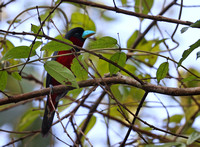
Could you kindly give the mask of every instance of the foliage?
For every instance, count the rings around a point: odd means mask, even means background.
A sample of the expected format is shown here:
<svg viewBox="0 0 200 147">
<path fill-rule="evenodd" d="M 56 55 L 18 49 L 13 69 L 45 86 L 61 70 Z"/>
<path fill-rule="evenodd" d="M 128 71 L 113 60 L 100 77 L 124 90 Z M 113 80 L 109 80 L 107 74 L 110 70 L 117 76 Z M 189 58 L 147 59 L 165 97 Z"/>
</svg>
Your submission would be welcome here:
<svg viewBox="0 0 200 147">
<path fill-rule="evenodd" d="M 70 86 L 78 88 L 78 85 L 73 74 L 68 68 L 63 66 L 63 65 L 58 62 L 54 61 L 47 61 L 44 65 L 45 70 L 60 83 L 64 85 L 70 85 Z"/>
<path fill-rule="evenodd" d="M 119 66 L 124 67 L 126 62 L 126 54 L 122 52 L 117 52 L 111 56 L 110 60 L 114 62 L 119 65 Z M 121 70 L 114 65 L 110 63 L 109 66 L 110 75 L 112 76 L 112 75 L 117 73 L 117 72 Z"/>
<path fill-rule="evenodd" d="M 73 73 L 76 77 L 77 82 L 78 81 L 85 80 L 88 78 L 88 68 L 85 62 L 84 57 L 85 56 L 81 55 L 77 58 L 74 58 L 71 66 L 71 69 Z"/>
<path fill-rule="evenodd" d="M 200 40 L 195 33 L 191 37 L 188 30 L 199 30 L 200 20 L 190 24 L 190 17 L 185 21 L 176 19 L 177 11 L 169 11 L 178 8 L 187 9 L 177 2 L 168 0 L 169 4 L 165 1 L 143 0 L 136 0 L 132 1 L 124 0 L 111 1 L 111 6 L 107 0 L 101 2 L 72 0 L 64 1 L 49 1 L 51 6 L 41 1 L 31 1 L 25 5 L 19 4 L 24 7 L 21 13 L 13 14 L 10 18 L 8 8 L 12 7 L 19 3 L 11 1 L 7 3 L 3 2 L 0 8 L 5 16 L 1 16 L 0 45 L 0 88 L 1 96 L 0 101 L 1 135 L 7 138 L 1 142 L 9 141 L 7 145 L 0 143 L 1 146 L 61 146 L 65 145 L 70 146 L 98 146 L 101 140 L 100 146 L 125 146 L 126 143 L 133 146 L 157 147 L 182 146 L 199 146 L 200 134 L 195 123 L 199 121 L 199 92 L 199 59 L 192 62 L 191 58 L 200 45 Z M 40 133 L 41 124 L 45 102 L 44 98 L 48 89 L 44 89 L 46 72 L 63 85 L 66 85 L 72 89 L 64 98 L 60 99 L 58 110 L 55 116 L 51 132 L 47 138 L 43 138 Z M 81 27 L 87 30 L 93 30 L 97 33 L 88 39 L 72 61 L 70 69 L 51 59 L 53 51 L 72 50 L 73 43 L 63 37 L 66 32 L 75 27 Z M 192 44 L 188 47 L 179 39 L 187 35 L 184 42 L 192 38 Z M 183 25 L 181 32 L 172 29 L 179 23 Z M 161 16 L 166 12 L 170 13 L 170 18 Z M 196 54 L 195 60 L 200 57 L 200 50 Z M 131 22 L 123 22 L 124 18 Z M 132 130 L 129 135 L 128 129 Z M 119 32 L 118 40 L 116 36 Z M 156 12 L 160 11 L 159 16 Z"/>
<path fill-rule="evenodd" d="M 160 80 L 165 78 L 169 70 L 169 63 L 167 62 L 165 62 L 161 64 L 158 69 L 156 73 L 156 75 L 158 83 L 160 82 Z"/>
<path fill-rule="evenodd" d="M 41 51 L 45 51 L 43 50 L 51 52 L 55 51 L 70 50 L 71 48 L 71 46 L 63 43 L 61 43 L 57 41 L 51 41 L 49 42 L 42 47 L 41 50 Z M 61 40 L 59 41 L 61 41 L 65 42 L 69 44 L 72 44 L 72 42 L 68 40 L 61 37 L 62 36 L 58 36 L 54 38 Z"/>
</svg>

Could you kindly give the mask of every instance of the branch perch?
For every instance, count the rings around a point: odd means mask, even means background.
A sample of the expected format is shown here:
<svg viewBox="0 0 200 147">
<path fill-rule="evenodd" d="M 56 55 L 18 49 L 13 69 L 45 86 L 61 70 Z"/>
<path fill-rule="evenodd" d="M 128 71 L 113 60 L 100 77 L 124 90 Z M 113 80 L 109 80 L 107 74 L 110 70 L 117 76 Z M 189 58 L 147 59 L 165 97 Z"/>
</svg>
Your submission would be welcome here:
<svg viewBox="0 0 200 147">
<path fill-rule="evenodd" d="M 176 96 L 183 96 L 196 95 L 200 95 L 200 87 L 186 88 L 177 88 L 167 87 L 146 83 L 143 85 L 134 79 L 126 76 L 120 75 L 116 76 L 103 78 L 98 78 L 94 80 L 92 79 L 78 82 L 79 87 L 82 88 L 91 86 L 98 85 L 98 83 L 103 84 L 101 85 L 108 84 L 124 84 L 139 88 L 149 92 L 153 92 L 167 95 Z M 50 90 L 50 88 L 47 88 L 43 89 L 27 93 L 23 94 L 16 95 L 11 97 L 7 98 L 0 99 L 0 105 L 3 105 L 11 103 L 15 103 L 26 100 L 49 94 Z M 70 90 L 74 89 L 73 87 L 62 85 L 58 85 L 53 88 L 53 91 L 56 93 L 60 93 L 66 90 Z"/>
<path fill-rule="evenodd" d="M 189 21 L 184 21 L 176 19 L 168 18 L 169 17 L 164 17 L 160 15 L 155 16 L 151 15 L 141 14 L 143 13 L 138 13 L 131 11 L 125 10 L 117 7 L 116 9 L 116 7 L 112 7 L 110 6 L 104 5 L 97 3 L 89 1 L 79 0 L 63 0 L 61 1 L 69 2 L 73 2 L 79 4 L 87 5 L 87 6 L 99 8 L 107 10 L 114 11 L 114 12 L 128 15 L 137 17 L 149 19 L 157 21 L 161 21 L 173 23 L 186 25 L 190 25 L 194 23 Z"/>
</svg>

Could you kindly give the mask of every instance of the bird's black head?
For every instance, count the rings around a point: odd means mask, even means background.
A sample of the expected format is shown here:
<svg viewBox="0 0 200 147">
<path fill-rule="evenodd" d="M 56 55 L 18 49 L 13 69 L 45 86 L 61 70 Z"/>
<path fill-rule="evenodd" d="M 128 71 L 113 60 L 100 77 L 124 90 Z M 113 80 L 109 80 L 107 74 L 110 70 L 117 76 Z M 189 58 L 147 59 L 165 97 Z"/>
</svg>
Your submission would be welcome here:
<svg viewBox="0 0 200 147">
<path fill-rule="evenodd" d="M 78 46 L 82 47 L 84 42 L 86 39 L 87 38 L 94 34 L 96 32 L 89 30 L 84 31 L 84 29 L 80 27 L 77 27 L 72 29 L 66 33 L 65 38 L 73 42 L 73 44 Z"/>
<path fill-rule="evenodd" d="M 67 32 L 65 36 L 66 39 L 70 40 L 75 44 L 77 44 L 73 42 L 73 38 L 75 38 L 84 43 L 84 42 L 86 38 L 82 38 L 82 35 L 84 31 L 84 29 L 80 27 L 75 27 L 77 28 L 74 28 Z"/>
</svg>

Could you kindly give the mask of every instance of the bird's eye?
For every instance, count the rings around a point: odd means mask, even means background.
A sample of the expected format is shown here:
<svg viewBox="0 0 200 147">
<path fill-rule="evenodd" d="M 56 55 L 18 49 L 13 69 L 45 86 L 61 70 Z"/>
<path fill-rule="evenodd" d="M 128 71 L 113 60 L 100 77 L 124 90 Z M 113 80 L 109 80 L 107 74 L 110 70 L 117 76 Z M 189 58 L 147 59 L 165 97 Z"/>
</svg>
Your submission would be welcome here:
<svg viewBox="0 0 200 147">
<path fill-rule="evenodd" d="M 79 33 L 75 33 L 74 36 L 80 36 L 80 34 Z"/>
</svg>

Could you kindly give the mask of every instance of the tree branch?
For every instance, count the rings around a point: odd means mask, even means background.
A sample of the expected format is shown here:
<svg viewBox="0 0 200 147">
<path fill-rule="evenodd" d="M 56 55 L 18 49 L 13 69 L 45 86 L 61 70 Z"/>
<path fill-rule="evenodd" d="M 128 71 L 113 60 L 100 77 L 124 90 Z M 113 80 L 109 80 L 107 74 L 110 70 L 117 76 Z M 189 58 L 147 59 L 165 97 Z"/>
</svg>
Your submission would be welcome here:
<svg viewBox="0 0 200 147">
<path fill-rule="evenodd" d="M 99 83 L 103 85 L 108 84 L 124 84 L 139 88 L 149 92 L 153 92 L 167 95 L 176 96 L 180 96 L 199 95 L 200 93 L 200 87 L 186 88 L 176 88 L 160 86 L 148 83 L 146 83 L 143 85 L 134 79 L 126 76 L 120 75 L 118 75 L 118 76 L 102 78 L 98 78 L 94 80 L 92 79 L 78 82 L 79 87 L 82 88 L 97 85 Z M 33 98 L 46 95 L 49 94 L 50 90 L 50 88 L 46 88 L 44 89 L 43 89 L 27 93 L 14 96 L 7 98 L 0 99 L 0 105 L 3 105 L 11 103 L 15 103 Z M 56 93 L 60 93 L 66 90 L 70 90 L 74 89 L 73 87 L 62 85 L 58 85 L 53 88 L 53 91 Z"/>
<path fill-rule="evenodd" d="M 189 21 L 185 21 L 169 18 L 158 15 L 156 16 L 150 15 L 146 15 L 141 13 L 137 13 L 135 12 L 122 9 L 114 7 L 104 5 L 89 1 L 79 0 L 63 0 L 61 1 L 69 2 L 73 2 L 79 4 L 87 5 L 87 6 L 99 8 L 107 10 L 113 11 L 117 13 L 121 13 L 124 14 L 138 17 L 143 18 L 159 21 L 161 21 L 173 23 L 186 25 L 190 25 L 194 23 Z"/>
<path fill-rule="evenodd" d="M 127 140 L 130 134 L 136 120 L 136 117 L 138 117 L 139 113 L 146 98 L 148 94 L 148 92 L 145 92 L 145 93 L 139 104 L 139 106 L 138 106 L 135 114 L 131 124 L 130 125 L 130 126 L 127 132 L 123 141 L 120 146 L 120 147 L 124 147 Z"/>
</svg>

